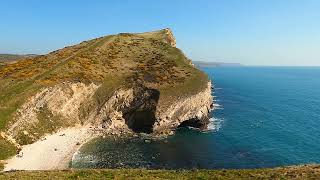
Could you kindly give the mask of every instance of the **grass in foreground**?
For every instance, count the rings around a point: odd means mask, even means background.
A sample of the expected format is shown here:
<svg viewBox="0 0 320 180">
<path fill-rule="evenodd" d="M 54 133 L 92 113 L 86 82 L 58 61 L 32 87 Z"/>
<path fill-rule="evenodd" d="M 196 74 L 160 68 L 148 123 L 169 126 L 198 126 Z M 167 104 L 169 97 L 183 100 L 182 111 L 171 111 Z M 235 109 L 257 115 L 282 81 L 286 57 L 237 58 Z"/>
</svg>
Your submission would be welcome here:
<svg viewBox="0 0 320 180">
<path fill-rule="evenodd" d="M 23 171 L 0 173 L 0 179 L 319 179 L 320 175 L 320 165 L 307 165 L 305 166 L 300 166 L 288 167 L 269 169 L 258 169 L 236 170 L 165 170 L 155 170 L 133 169 L 117 169 L 111 170 L 107 169 L 103 170 L 76 170 L 54 171 Z"/>
</svg>

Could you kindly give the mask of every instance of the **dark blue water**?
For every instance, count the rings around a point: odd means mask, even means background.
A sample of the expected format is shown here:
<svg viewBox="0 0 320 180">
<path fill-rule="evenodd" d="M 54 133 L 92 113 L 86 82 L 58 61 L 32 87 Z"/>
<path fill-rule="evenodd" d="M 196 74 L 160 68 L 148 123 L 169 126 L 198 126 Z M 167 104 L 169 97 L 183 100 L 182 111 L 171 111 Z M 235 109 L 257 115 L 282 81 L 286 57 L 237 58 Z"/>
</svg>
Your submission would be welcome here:
<svg viewBox="0 0 320 180">
<path fill-rule="evenodd" d="M 156 140 L 148 137 L 124 139 L 101 138 L 91 142 L 82 148 L 79 154 L 75 155 L 72 167 L 104 168 L 125 167 L 168 168 L 168 169 L 187 168 L 249 168 L 270 167 L 311 163 L 320 163 L 320 68 L 286 67 L 242 67 L 240 68 L 207 68 L 203 69 L 211 78 L 215 87 L 214 95 L 221 108 L 213 112 L 214 120 L 212 126 L 214 130 L 206 133 L 188 129 L 181 129 L 173 136 L 166 139 Z"/>
</svg>

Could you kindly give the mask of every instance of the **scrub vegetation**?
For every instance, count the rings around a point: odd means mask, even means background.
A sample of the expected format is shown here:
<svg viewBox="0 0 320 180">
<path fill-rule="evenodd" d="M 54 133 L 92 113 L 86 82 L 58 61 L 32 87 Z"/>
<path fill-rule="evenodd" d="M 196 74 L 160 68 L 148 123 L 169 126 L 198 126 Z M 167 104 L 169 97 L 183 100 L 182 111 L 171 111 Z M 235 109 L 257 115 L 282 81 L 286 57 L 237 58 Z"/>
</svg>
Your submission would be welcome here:
<svg viewBox="0 0 320 180">
<path fill-rule="evenodd" d="M 0 179 L 72 179 L 147 179 L 210 179 L 246 179 L 294 179 L 317 179 L 320 175 L 320 166 L 316 165 L 309 165 L 307 166 L 300 166 L 288 167 L 269 169 L 254 169 L 232 170 L 157 170 L 135 169 L 125 169 L 85 170 L 75 170 L 53 171 L 24 171 L 8 172 L 0 174 Z"/>
<path fill-rule="evenodd" d="M 1 162 L 1 160 L 8 158 L 16 154 L 17 152 L 17 151 L 16 147 L 4 139 L 0 136 L 0 169 L 2 169 L 3 165 Z"/>
</svg>

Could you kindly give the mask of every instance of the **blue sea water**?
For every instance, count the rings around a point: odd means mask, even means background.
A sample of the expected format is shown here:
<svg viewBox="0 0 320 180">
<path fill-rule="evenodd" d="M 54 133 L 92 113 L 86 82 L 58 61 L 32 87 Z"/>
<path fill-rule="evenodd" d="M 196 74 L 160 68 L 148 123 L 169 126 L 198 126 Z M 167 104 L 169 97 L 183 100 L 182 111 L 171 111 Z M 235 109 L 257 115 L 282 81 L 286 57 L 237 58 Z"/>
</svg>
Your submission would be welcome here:
<svg viewBox="0 0 320 180">
<path fill-rule="evenodd" d="M 190 129 L 179 129 L 176 134 L 165 139 L 148 139 L 148 137 L 139 137 L 128 139 L 99 138 L 84 146 L 74 157 L 72 166 L 76 168 L 104 168 L 127 167 L 164 168 L 170 169 L 189 168 L 205 168 L 209 169 L 222 168 L 250 168 L 271 167 L 312 163 L 320 163 L 320 68 L 300 67 L 221 67 L 217 68 L 203 68 L 213 82 L 215 89 L 214 94 L 216 102 L 221 106 L 212 113 L 212 131 L 202 132 Z"/>
</svg>

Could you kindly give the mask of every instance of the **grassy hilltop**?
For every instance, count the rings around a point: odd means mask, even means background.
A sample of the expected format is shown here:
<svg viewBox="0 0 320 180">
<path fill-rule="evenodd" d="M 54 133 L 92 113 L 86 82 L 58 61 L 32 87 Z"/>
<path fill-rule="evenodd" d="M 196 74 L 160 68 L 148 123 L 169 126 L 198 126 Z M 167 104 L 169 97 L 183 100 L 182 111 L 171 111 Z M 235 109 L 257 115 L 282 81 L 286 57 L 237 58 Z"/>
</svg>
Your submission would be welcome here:
<svg viewBox="0 0 320 180">
<path fill-rule="evenodd" d="M 77 45 L 66 47 L 48 54 L 24 58 L 14 63 L 0 66 L 0 131 L 5 132 L 10 125 L 15 122 L 16 114 L 18 109 L 40 90 L 45 87 L 51 87 L 66 82 L 81 82 L 86 84 L 93 83 L 101 85 L 95 93 L 94 97 L 82 110 L 84 113 L 92 108 L 99 108 L 113 92 L 121 87 L 145 86 L 145 87 L 159 90 L 161 95 L 159 101 L 162 105 L 162 107 L 169 106 L 171 101 L 180 97 L 195 94 L 205 87 L 208 80 L 207 76 L 202 72 L 192 66 L 190 60 L 185 57 L 181 50 L 175 48 L 175 40 L 169 29 L 139 34 L 122 33 L 103 37 L 83 42 Z M 58 116 L 54 116 L 43 107 L 37 114 L 39 122 L 33 130 L 33 136 L 38 138 L 47 133 L 51 133 L 64 126 L 73 126 Z M 0 136 L 0 159 L 4 159 L 15 152 L 14 147 L 8 142 Z M 19 144 L 28 144 L 34 141 L 29 139 L 22 132 L 18 139 Z M 50 117 L 53 121 L 46 121 L 46 117 Z"/>
</svg>

